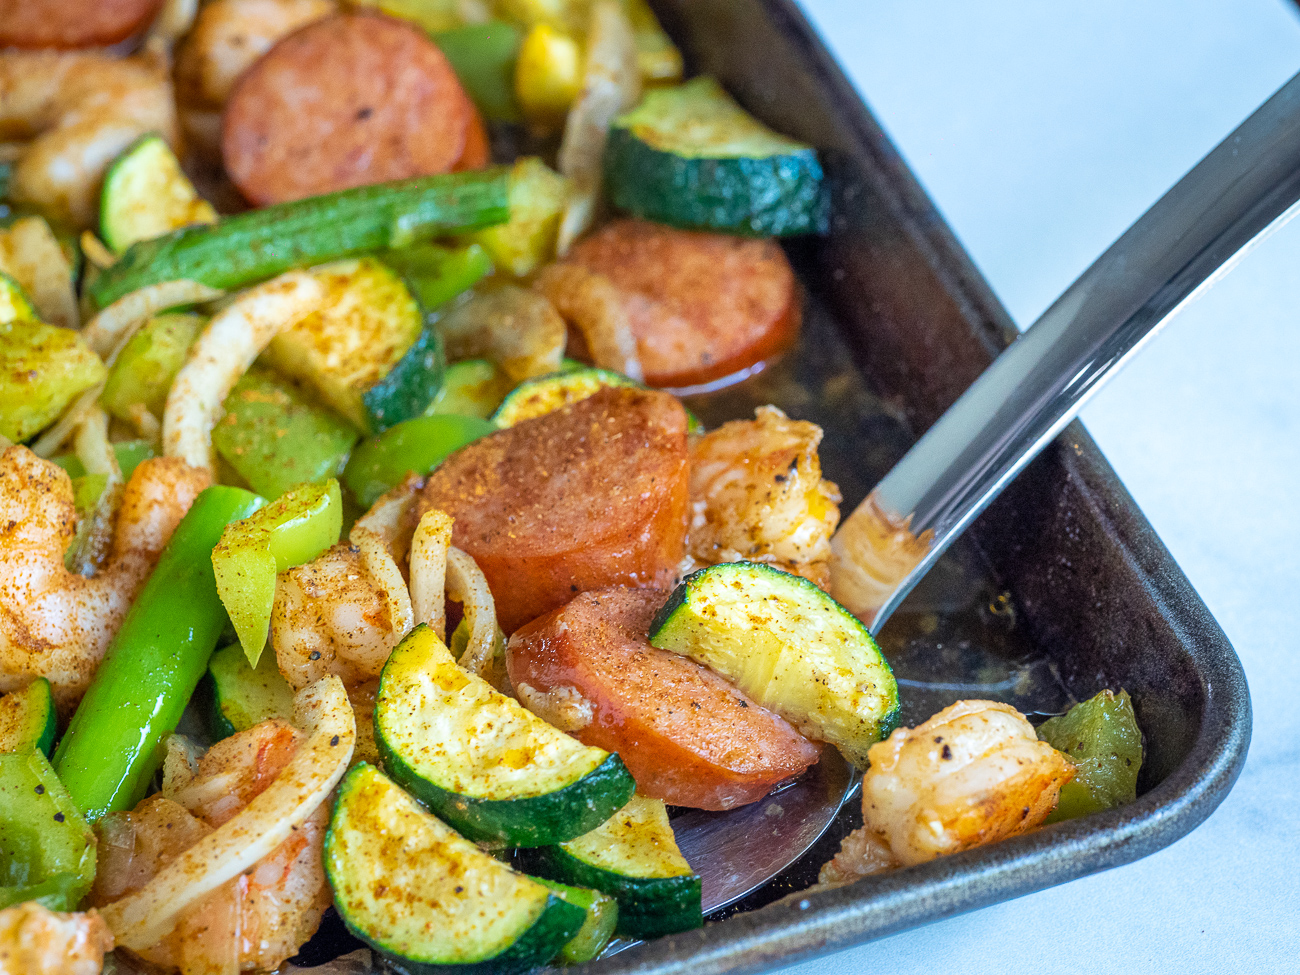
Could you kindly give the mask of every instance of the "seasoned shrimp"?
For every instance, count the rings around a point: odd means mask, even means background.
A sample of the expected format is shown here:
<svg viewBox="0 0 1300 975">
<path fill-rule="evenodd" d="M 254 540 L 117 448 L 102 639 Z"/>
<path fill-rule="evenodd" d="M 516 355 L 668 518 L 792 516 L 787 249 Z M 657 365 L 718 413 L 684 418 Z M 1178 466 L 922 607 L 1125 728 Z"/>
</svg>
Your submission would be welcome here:
<svg viewBox="0 0 1300 975">
<path fill-rule="evenodd" d="M 314 934 L 331 899 L 322 864 L 322 847 L 330 806 L 324 802 L 293 834 L 252 868 L 220 886 L 181 912 L 172 931 L 156 944 L 137 953 L 151 963 L 187 974 L 275 969 Z M 244 809 L 285 769 L 305 735 L 286 722 L 273 718 L 216 744 L 200 759 L 193 778 L 145 800 L 131 812 L 108 817 L 101 825 L 101 850 L 93 901 L 103 904 L 142 888 L 162 867 Z"/>
<path fill-rule="evenodd" d="M 1040 825 L 1057 804 L 1060 788 L 1074 777 L 1075 768 L 1066 756 L 1038 739 L 1032 725 L 1011 706 L 997 702 L 970 700 L 956 702 L 914 729 L 899 729 L 869 750 L 870 767 L 862 779 L 864 827 L 847 837 L 838 856 L 823 868 L 821 881 L 830 884 L 844 883 L 894 866 L 908 866 L 1024 833 Z"/>
<path fill-rule="evenodd" d="M 415 501 L 424 481 L 412 476 L 380 498 L 354 526 L 347 542 L 335 545 L 313 561 L 278 576 L 269 634 L 280 672 L 296 690 L 330 674 L 337 675 L 349 689 L 378 677 L 389 654 L 415 623 L 410 594 L 399 564 L 405 561 L 415 527 Z"/>
<path fill-rule="evenodd" d="M 106 563 L 90 578 L 66 571 L 63 555 L 74 533 L 76 521 L 71 481 L 65 471 L 17 444 L 0 453 L 0 693 L 22 686 L 38 675 L 50 679 L 60 711 L 66 714 L 77 703 L 125 614 L 185 512 L 210 478 L 176 459 L 154 459 L 141 463 L 125 486 Z"/>
<path fill-rule="evenodd" d="M 54 913 L 36 902 L 25 902 L 0 911 L 0 975 L 100 975 L 104 954 L 113 949 L 113 937 L 106 924 L 95 911 L 72 913 Z"/>
<path fill-rule="evenodd" d="M 729 422 L 694 441 L 691 448 L 691 498 L 693 512 L 686 551 L 694 563 L 707 565 L 735 561 L 764 562 L 807 578 L 824 588 L 829 584 L 830 538 L 838 522 L 840 494 L 835 484 L 822 478 L 817 449 L 823 431 L 813 423 L 789 420 L 777 407 L 759 407 L 755 420 Z"/>
<path fill-rule="evenodd" d="M 13 168 L 8 194 L 14 202 L 32 204 L 48 214 L 79 227 L 91 227 L 98 215 L 100 186 L 107 166 L 131 143 L 145 133 L 156 132 L 174 143 L 176 127 L 171 84 L 162 61 L 147 54 L 118 60 L 98 52 L 13 51 L 0 51 L 0 140 L 30 140 Z"/>
<path fill-rule="evenodd" d="M 279 40 L 306 24 L 335 12 L 338 5 L 330 0 L 215 0 L 202 7 L 192 29 L 178 51 L 176 69 L 177 96 L 182 106 L 182 123 L 188 137 L 204 149 L 215 152 L 220 147 L 220 112 L 240 75 Z"/>
</svg>

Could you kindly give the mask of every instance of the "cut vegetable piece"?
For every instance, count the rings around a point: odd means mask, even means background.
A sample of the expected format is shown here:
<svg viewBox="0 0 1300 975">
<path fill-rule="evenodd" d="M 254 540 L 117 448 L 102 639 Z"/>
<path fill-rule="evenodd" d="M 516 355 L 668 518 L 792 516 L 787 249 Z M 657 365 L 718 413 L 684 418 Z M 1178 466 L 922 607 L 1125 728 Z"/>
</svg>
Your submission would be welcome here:
<svg viewBox="0 0 1300 975">
<path fill-rule="evenodd" d="M 111 368 L 100 402 L 106 411 L 124 422 L 136 422 L 137 409 L 141 406 L 156 417 L 161 417 L 173 381 L 185 362 L 189 350 L 207 320 L 202 315 L 182 314 L 161 314 L 152 318 L 130 338 Z"/>
<path fill-rule="evenodd" d="M 269 371 L 256 368 L 243 375 L 224 402 L 225 416 L 213 427 L 212 442 L 219 455 L 259 494 L 274 499 L 298 484 L 318 484 L 339 475 L 358 436 L 354 427 L 329 411 L 308 401 L 303 395 Z"/>
<path fill-rule="evenodd" d="M 21 753 L 0 754 L 0 909 L 31 899 L 54 911 L 72 911 L 93 883 L 96 865 L 96 839 L 42 751 L 29 749 Z"/>
<path fill-rule="evenodd" d="M 101 236 L 105 244 L 116 254 L 121 254 L 132 244 L 190 225 L 215 223 L 218 218 L 211 204 L 201 198 L 181 168 L 179 161 L 166 142 L 156 134 L 149 134 L 134 142 L 111 164 L 105 175 L 101 197 L 100 218 Z"/>
<path fill-rule="evenodd" d="M 339 540 L 342 522 L 342 504 L 338 482 L 332 479 L 324 485 L 305 485 L 289 492 L 248 517 L 227 526 L 211 556 L 218 594 L 235 628 L 250 665 L 256 667 L 267 639 L 275 592 L 277 574 L 311 561 Z"/>
<path fill-rule="evenodd" d="M 19 752 L 36 749 L 48 757 L 52 752 L 56 732 L 57 716 L 49 681 L 43 677 L 38 677 L 24 688 L 12 691 L 0 697 L 0 753 Z"/>
<path fill-rule="evenodd" d="M 540 851 L 542 866 L 539 872 L 568 884 L 595 889 L 615 897 L 619 907 L 617 929 L 620 934 L 646 938 L 698 928 L 702 925 L 701 881 L 679 851 L 663 801 L 637 796 L 599 827 L 577 839 Z"/>
<path fill-rule="evenodd" d="M 505 223 L 477 232 L 473 237 L 486 249 L 499 268 L 518 277 L 526 276 L 554 257 L 559 224 L 568 196 L 570 181 L 549 168 L 536 157 L 526 157 L 515 162 L 511 170 L 510 185 L 510 219 Z"/>
<path fill-rule="evenodd" d="M 553 412 L 562 407 L 587 398 L 602 388 L 615 388 L 620 387 L 645 388 L 640 384 L 618 373 L 607 370 L 591 368 L 545 376 L 522 383 L 507 396 L 492 418 L 497 425 L 503 428 Z"/>
<path fill-rule="evenodd" d="M 360 8 L 372 7 L 390 16 L 411 21 L 430 33 L 435 33 L 450 30 L 463 25 L 464 0 L 353 0 L 352 6 Z"/>
<path fill-rule="evenodd" d="M 450 171 L 462 156 L 474 108 L 446 57 L 422 30 L 402 21 L 380 16 L 342 13 L 313 22 L 285 37 L 241 75 L 223 110 L 222 159 L 230 178 L 251 203 L 262 206 L 375 183 Z"/>
<path fill-rule="evenodd" d="M 442 362 L 436 348 L 427 347 L 437 338 L 421 340 L 425 333 L 423 312 L 414 296 L 395 272 L 376 259 L 367 257 L 328 264 L 309 273 L 326 291 L 324 306 L 273 337 L 263 359 L 287 376 L 297 378 L 314 388 L 324 401 L 363 431 L 377 432 L 409 416 L 389 416 L 404 411 L 406 400 L 423 401 L 412 415 L 420 415 L 440 385 Z M 412 347 L 421 346 L 390 385 L 381 385 Z"/>
<path fill-rule="evenodd" d="M 623 4 L 633 28 L 636 41 L 637 62 L 643 83 L 661 85 L 679 80 L 683 71 L 683 58 L 661 26 L 646 0 L 623 0 Z"/>
<path fill-rule="evenodd" d="M 779 784 L 793 779 L 818 760 L 820 751 L 780 717 L 749 698 L 719 676 L 685 657 L 649 646 L 644 637 L 649 624 L 669 594 L 664 590 L 617 588 L 579 594 L 565 606 L 520 628 L 509 642 L 506 661 L 511 682 L 522 704 L 584 743 L 618 753 L 636 779 L 639 793 L 681 806 L 722 811 L 761 799 Z"/>
<path fill-rule="evenodd" d="M 518 27 L 503 20 L 491 20 L 483 23 L 468 24 L 437 33 L 433 39 L 451 64 L 464 88 L 486 118 L 492 121 L 517 122 L 521 118 L 513 88 L 515 65 L 523 35 Z"/>
<path fill-rule="evenodd" d="M 0 271 L 13 277 L 29 296 L 41 319 L 61 327 L 76 328 L 80 323 L 76 294 L 73 260 L 48 222 L 37 215 L 17 219 L 0 231 Z"/>
<path fill-rule="evenodd" d="M 264 654 L 255 668 L 251 667 L 240 644 L 234 643 L 212 654 L 202 688 L 209 731 L 214 740 L 220 740 L 250 728 L 268 718 L 292 719 L 294 692 L 279 672 L 274 654 Z"/>
<path fill-rule="evenodd" d="M 636 786 L 618 756 L 583 745 L 492 688 L 484 679 L 462 670 L 432 628 L 420 624 L 392 652 L 382 672 L 375 711 L 376 740 L 383 766 L 395 780 L 469 840 L 503 842 L 508 846 L 544 846 L 574 838 L 599 825 L 628 801 Z"/>
<path fill-rule="evenodd" d="M 536 292 L 508 282 L 480 290 L 473 298 L 449 311 L 436 325 L 445 340 L 449 356 L 454 359 L 483 357 L 491 360 L 516 382 L 558 370 L 568 336 L 564 321 L 548 300 Z"/>
<path fill-rule="evenodd" d="M 508 170 L 501 168 L 484 171 L 435 176 L 360 188 L 256 210 L 226 218 L 211 227 L 189 227 L 133 246 L 89 285 L 88 292 L 95 307 L 101 308 L 147 285 L 185 279 L 220 288 L 236 288 L 272 277 L 284 271 L 383 248 L 401 248 L 419 240 L 478 229 L 509 219 Z"/>
<path fill-rule="evenodd" d="M 825 232 L 829 214 L 821 167 L 814 148 L 775 133 L 749 115 L 711 78 L 698 78 L 680 86 L 651 90 L 637 107 L 614 121 L 604 159 L 605 182 L 613 205 L 640 217 L 684 228 L 707 229 L 761 237 Z"/>
<path fill-rule="evenodd" d="M 479 438 L 494 432 L 496 428 L 490 422 L 473 417 L 447 414 L 422 417 L 399 424 L 376 437 L 363 441 L 352 454 L 343 475 L 344 483 L 363 507 L 369 508 L 382 495 L 400 483 L 411 471 L 422 477 L 442 463 L 450 454 Z"/>
<path fill-rule="evenodd" d="M 491 362 L 481 359 L 473 359 L 455 363 L 448 367 L 442 388 L 426 411 L 426 415 L 443 414 L 456 414 L 487 419 L 496 411 L 513 385 L 508 376 Z"/>
<path fill-rule="evenodd" d="M 653 386 L 679 388 L 708 383 L 763 363 L 795 340 L 801 320 L 799 294 L 793 270 L 780 246 L 773 240 L 754 240 L 721 234 L 681 230 L 637 220 L 614 221 L 576 244 L 565 262 L 544 270 L 537 283 L 562 313 L 585 333 L 595 327 L 581 318 L 597 314 L 599 306 L 592 308 L 560 277 L 552 285 L 547 278 L 574 263 L 613 283 L 631 328 L 645 381 Z"/>
<path fill-rule="evenodd" d="M 896 724 L 899 706 L 897 686 L 891 670 L 865 625 L 810 581 L 761 564 L 741 562 L 711 566 L 691 574 L 676 588 L 649 628 L 651 645 L 683 654 L 721 674 L 757 702 L 781 715 L 809 738 L 834 744 L 855 766 L 866 769 L 869 746 L 887 736 Z"/>
<path fill-rule="evenodd" d="M 412 290 L 426 311 L 434 311 L 476 284 L 493 270 L 492 260 L 485 249 L 477 244 L 454 247 L 425 243 L 383 253 L 382 261 L 395 270 Z"/>
<path fill-rule="evenodd" d="M 1038 737 L 1069 756 L 1076 768 L 1075 778 L 1061 787 L 1058 806 L 1045 822 L 1055 822 L 1106 810 L 1132 802 L 1136 799 L 1137 780 L 1143 758 L 1143 740 L 1129 695 L 1122 689 L 1117 694 L 1107 689 L 1086 701 L 1075 705 L 1064 715 L 1049 719 L 1037 729 Z"/>
<path fill-rule="evenodd" d="M 582 928 L 586 911 L 552 894 L 546 887 L 514 871 L 459 835 L 424 809 L 374 767 L 364 763 L 353 767 L 342 783 L 324 846 L 324 863 L 337 908 L 349 930 L 380 952 L 401 971 L 425 975 L 448 971 L 446 965 L 465 975 L 524 972 L 550 961 Z"/>
<path fill-rule="evenodd" d="M 531 28 L 521 44 L 514 69 L 513 91 L 522 112 L 532 125 L 545 128 L 558 128 L 581 89 L 583 53 L 580 43 L 550 24 L 538 23 Z"/>
<path fill-rule="evenodd" d="M 563 900 L 581 908 L 586 912 L 586 918 L 580 930 L 562 949 L 556 960 L 566 964 L 577 964 L 595 959 L 604 950 L 615 931 L 618 915 L 617 901 L 613 897 L 588 888 L 575 887 L 550 880 L 535 878 Z"/>
<path fill-rule="evenodd" d="M 458 451 L 430 474 L 421 498 L 421 510 L 436 507 L 454 518 L 453 544 L 472 557 L 485 575 L 496 601 L 498 622 L 506 633 L 568 602 L 578 592 L 618 585 L 666 585 L 673 578 L 684 551 L 688 498 L 685 412 L 675 398 L 659 392 L 622 388 L 603 389 L 586 399 L 536 419 L 500 431 Z"/>
<path fill-rule="evenodd" d="M 105 380 L 107 371 L 102 361 L 89 349 L 79 333 L 36 321 L 32 308 L 13 281 L 0 273 L 0 435 L 14 442 L 24 441 L 53 422 L 75 398 Z"/>
<path fill-rule="evenodd" d="M 131 440 L 113 444 L 113 451 L 124 480 L 128 480 L 138 465 L 145 460 L 155 456 L 152 446 L 147 440 Z M 64 454 L 49 459 L 63 468 L 74 480 L 87 475 L 86 468 L 74 454 Z"/>
</svg>

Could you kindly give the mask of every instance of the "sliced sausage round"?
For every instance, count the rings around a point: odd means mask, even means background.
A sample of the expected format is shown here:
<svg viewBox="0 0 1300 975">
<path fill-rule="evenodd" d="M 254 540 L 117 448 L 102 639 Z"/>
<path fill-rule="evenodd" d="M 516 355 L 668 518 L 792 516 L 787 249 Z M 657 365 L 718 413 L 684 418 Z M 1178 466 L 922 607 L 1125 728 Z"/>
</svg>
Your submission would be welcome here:
<svg viewBox="0 0 1300 975">
<path fill-rule="evenodd" d="M 608 278 L 622 291 L 646 381 L 655 386 L 680 388 L 709 382 L 737 372 L 769 358 L 793 341 L 802 319 L 794 274 L 780 246 L 774 241 L 676 229 L 638 220 L 619 220 L 578 243 L 566 258 Z"/>
<path fill-rule="evenodd" d="M 129 38 L 150 23 L 162 5 L 162 0 L 0 0 L 0 47 L 69 49 L 112 45 Z"/>
<path fill-rule="evenodd" d="M 227 103 L 223 120 L 222 151 L 226 171 L 245 197 L 259 206 L 375 183 L 450 171 L 463 155 L 473 107 L 446 58 L 421 30 L 403 21 L 373 14 L 341 14 L 313 22 L 284 38 L 242 75 Z"/>
<path fill-rule="evenodd" d="M 622 388 L 602 390 L 582 401 L 485 437 L 455 452 L 429 476 L 421 497 L 420 512 L 436 507 L 454 518 L 453 544 L 473 556 L 484 574 L 495 599 L 498 621 L 506 633 L 562 605 L 579 592 L 617 585 L 670 586 L 684 551 L 689 491 L 686 411 L 674 397 L 656 391 Z"/>
<path fill-rule="evenodd" d="M 669 594 L 662 590 L 618 588 L 582 594 L 560 609 L 518 630 L 508 643 L 507 667 L 520 701 L 587 744 L 618 753 L 637 782 L 638 792 L 673 804 L 720 811 L 759 800 L 776 785 L 799 774 L 818 760 L 821 751 L 779 716 L 751 700 L 718 675 L 680 655 L 650 646 L 644 639 L 653 616 Z"/>
</svg>

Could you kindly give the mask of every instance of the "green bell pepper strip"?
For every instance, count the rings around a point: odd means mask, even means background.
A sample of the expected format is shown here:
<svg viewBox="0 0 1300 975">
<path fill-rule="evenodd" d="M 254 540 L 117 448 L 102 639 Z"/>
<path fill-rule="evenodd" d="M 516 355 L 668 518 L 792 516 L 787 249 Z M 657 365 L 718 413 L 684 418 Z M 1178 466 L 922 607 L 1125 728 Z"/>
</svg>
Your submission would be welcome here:
<svg viewBox="0 0 1300 975">
<path fill-rule="evenodd" d="M 486 118 L 493 121 L 518 122 L 522 117 L 514 92 L 515 65 L 523 37 L 523 31 L 513 24 L 498 19 L 481 23 L 469 24 L 434 34 L 433 39 L 450 63 L 466 91 Z"/>
<path fill-rule="evenodd" d="M 419 244 L 409 247 L 385 252 L 381 259 L 400 275 L 415 294 L 423 308 L 433 311 L 475 285 L 493 269 L 491 257 L 481 245 L 473 244 L 457 247 L 448 247 L 435 244 Z"/>
<path fill-rule="evenodd" d="M 1076 777 L 1061 788 L 1058 806 L 1044 822 L 1052 823 L 1087 815 L 1133 802 L 1136 798 L 1137 780 L 1143 758 L 1143 740 L 1130 697 L 1122 688 L 1117 695 L 1108 689 L 1070 708 L 1066 714 L 1049 719 L 1037 728 L 1039 738 L 1070 757 L 1076 767 Z"/>
<path fill-rule="evenodd" d="M 114 443 L 113 448 L 124 480 L 129 478 L 137 466 L 145 460 L 154 457 L 155 453 L 148 440 L 133 440 Z M 51 458 L 52 462 L 63 468 L 73 480 L 87 476 L 86 468 L 74 454 L 65 454 Z"/>
<path fill-rule="evenodd" d="M 378 436 L 365 440 L 356 448 L 344 472 L 343 480 L 363 508 L 369 508 L 383 494 L 401 482 L 410 471 L 425 476 L 454 451 L 479 438 L 497 431 L 491 422 L 475 417 L 451 414 L 434 414 L 397 424 Z"/>
<path fill-rule="evenodd" d="M 204 671 L 228 618 L 216 590 L 210 554 L 228 523 L 249 516 L 266 502 L 258 496 L 236 487 L 214 486 L 203 491 L 185 515 L 110 646 L 54 755 L 54 767 L 74 802 L 91 823 L 112 812 L 130 809 L 141 799 L 162 758 L 162 741 L 173 732 Z"/>
<path fill-rule="evenodd" d="M 43 753 L 31 750 L 0 755 L 0 909 L 32 899 L 55 911 L 72 911 L 93 883 L 96 864 L 95 838 Z"/>
<path fill-rule="evenodd" d="M 489 419 L 515 385 L 503 371 L 487 360 L 474 359 L 456 362 L 447 369 L 442 389 L 425 411 L 425 415 L 444 414 L 456 414 Z"/>
<path fill-rule="evenodd" d="M 311 561 L 338 541 L 342 525 L 342 500 L 338 481 L 332 478 L 322 485 L 303 485 L 289 491 L 269 505 L 240 520 L 227 525 L 211 555 L 217 593 L 231 619 L 250 666 L 256 668 L 268 636 L 278 573 Z"/>
<path fill-rule="evenodd" d="M 504 222 L 509 218 L 509 169 L 493 168 L 479 171 L 437 175 L 356 188 L 245 212 L 206 226 L 193 226 L 132 245 L 117 262 L 98 275 L 85 290 L 97 310 L 146 285 L 177 279 L 195 280 L 213 287 L 231 289 L 272 277 L 286 270 L 385 248 L 398 248 L 441 235 L 463 232 Z"/>
</svg>

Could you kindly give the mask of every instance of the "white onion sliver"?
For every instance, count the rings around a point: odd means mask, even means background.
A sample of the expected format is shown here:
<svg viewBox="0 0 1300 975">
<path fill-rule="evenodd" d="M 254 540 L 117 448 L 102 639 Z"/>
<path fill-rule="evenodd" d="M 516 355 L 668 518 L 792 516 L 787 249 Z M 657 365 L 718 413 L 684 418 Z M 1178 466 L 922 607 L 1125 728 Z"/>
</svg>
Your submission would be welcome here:
<svg viewBox="0 0 1300 975">
<path fill-rule="evenodd" d="M 191 280 L 176 280 L 147 286 L 124 296 L 103 309 L 87 323 L 81 334 L 91 349 L 101 356 L 110 366 L 125 343 L 144 322 L 157 313 L 177 306 L 202 303 L 221 297 L 225 292 Z"/>
<path fill-rule="evenodd" d="M 217 887 L 255 865 L 288 838 L 296 827 L 310 817 L 330 793 L 348 767 L 355 741 L 355 720 L 343 685 L 333 674 L 301 690 L 295 698 L 295 720 L 309 735 L 274 781 L 241 812 L 166 865 L 144 887 L 102 908 L 101 914 L 113 932 L 118 945 L 139 951 L 155 944 L 171 930 L 179 913 Z"/>
<path fill-rule="evenodd" d="M 458 662 L 465 669 L 481 676 L 491 667 L 495 654 L 497 627 L 494 600 L 484 575 L 472 557 L 456 547 L 450 547 L 447 553 L 446 572 L 447 595 L 452 599 L 462 603 L 469 630 L 469 637 L 466 649 Z"/>
<path fill-rule="evenodd" d="M 410 555 L 410 594 L 415 623 L 428 625 L 443 640 L 447 639 L 445 604 L 447 562 L 453 524 L 451 517 L 437 509 L 430 509 L 422 516 L 413 536 Z"/>
<path fill-rule="evenodd" d="M 355 524 L 349 535 L 349 542 L 359 549 L 363 567 L 373 582 L 383 590 L 387 603 L 391 632 L 399 641 L 414 627 L 414 616 L 407 584 L 384 538 L 376 531 Z"/>
</svg>

